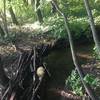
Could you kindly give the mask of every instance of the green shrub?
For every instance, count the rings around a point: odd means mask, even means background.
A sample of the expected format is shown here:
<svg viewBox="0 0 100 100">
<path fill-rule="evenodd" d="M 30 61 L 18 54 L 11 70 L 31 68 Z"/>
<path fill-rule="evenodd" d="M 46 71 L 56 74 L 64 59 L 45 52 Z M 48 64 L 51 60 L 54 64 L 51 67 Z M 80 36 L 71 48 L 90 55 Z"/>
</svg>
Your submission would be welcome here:
<svg viewBox="0 0 100 100">
<path fill-rule="evenodd" d="M 72 16 L 69 18 L 68 18 L 70 29 L 72 33 L 72 35 L 76 38 L 80 38 L 83 34 L 87 36 L 88 37 L 90 37 L 90 30 L 88 29 L 87 28 L 88 26 L 87 19 L 85 18 L 76 18 Z M 44 24 L 49 26 L 50 30 L 53 30 L 51 32 L 53 36 L 58 38 L 62 37 L 66 37 L 67 39 L 67 33 L 65 27 L 64 20 L 63 22 L 63 17 L 62 16 L 58 16 L 57 13 L 55 16 L 49 17 L 47 20 L 46 18 Z M 88 30 L 85 31 L 85 29 L 86 29 Z"/>
<path fill-rule="evenodd" d="M 57 15 L 50 17 L 47 19 L 46 18 L 44 23 L 47 27 L 48 24 L 50 31 L 51 29 L 51 34 L 55 37 L 59 38 L 60 37 L 65 37 L 66 34 L 64 25 L 63 18 Z"/>
<path fill-rule="evenodd" d="M 0 42 L 3 43 L 7 43 L 5 44 L 10 43 L 17 41 L 16 40 L 16 34 L 14 33 L 8 33 L 10 34 L 6 34 L 4 37 L 0 37 Z"/>
<path fill-rule="evenodd" d="M 97 46 L 94 46 L 93 51 L 93 55 L 95 58 L 100 60 L 100 55 L 98 54 L 100 54 L 96 47 Z"/>
<path fill-rule="evenodd" d="M 82 96 L 85 94 L 85 90 L 83 86 L 79 76 L 77 72 L 74 70 L 73 70 L 71 74 L 67 79 L 66 82 L 66 86 L 69 87 L 67 88 L 71 90 L 76 94 Z M 96 77 L 90 74 L 88 74 L 84 77 L 84 81 L 88 84 L 95 90 L 99 87 L 100 89 L 100 79 L 96 78 Z"/>
</svg>

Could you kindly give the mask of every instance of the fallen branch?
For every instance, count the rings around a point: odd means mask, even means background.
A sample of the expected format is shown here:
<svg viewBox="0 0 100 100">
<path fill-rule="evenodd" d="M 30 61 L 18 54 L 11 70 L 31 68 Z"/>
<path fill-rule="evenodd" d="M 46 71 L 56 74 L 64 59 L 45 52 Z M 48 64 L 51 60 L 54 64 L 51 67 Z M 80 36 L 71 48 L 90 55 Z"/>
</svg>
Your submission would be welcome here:
<svg viewBox="0 0 100 100">
<path fill-rule="evenodd" d="M 38 89 L 41 88 L 42 81 L 44 78 L 44 74 L 43 77 L 40 78 L 37 73 L 36 74 L 38 68 L 43 65 L 42 55 L 45 53 L 45 50 L 43 46 L 40 46 L 40 48 L 37 48 L 36 46 L 30 51 L 26 52 L 22 52 L 22 54 L 18 57 L 20 58 L 16 59 L 18 62 L 16 70 L 16 73 L 14 77 L 12 78 L 10 78 L 9 83 L 6 88 L 4 92 L 2 98 L 1 96 L 0 100 L 14 100 L 12 99 L 21 100 L 32 100 L 38 97 L 38 93 L 40 92 L 40 94 L 42 90 Z M 42 68 L 44 68 L 44 70 L 46 70 L 46 66 Z M 12 69 L 11 71 L 13 71 Z"/>
</svg>

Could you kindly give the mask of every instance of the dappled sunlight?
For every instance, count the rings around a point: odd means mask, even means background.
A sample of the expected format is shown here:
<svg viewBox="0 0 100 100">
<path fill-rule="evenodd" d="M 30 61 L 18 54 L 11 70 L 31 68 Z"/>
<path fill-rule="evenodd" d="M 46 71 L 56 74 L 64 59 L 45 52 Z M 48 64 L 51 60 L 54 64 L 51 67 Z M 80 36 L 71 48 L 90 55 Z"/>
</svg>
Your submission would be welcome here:
<svg viewBox="0 0 100 100">
<path fill-rule="evenodd" d="M 0 54 L 3 55 L 11 54 L 12 53 L 17 52 L 16 47 L 16 46 L 10 43 L 8 45 L 4 45 L 0 46 Z"/>
<path fill-rule="evenodd" d="M 76 55 L 81 58 L 89 60 L 94 58 L 93 57 L 93 56 L 90 55 L 85 53 L 77 53 Z"/>
<path fill-rule="evenodd" d="M 29 23 L 22 25 L 9 25 L 8 28 L 10 32 L 18 32 L 16 33 L 20 32 L 29 33 L 33 33 L 31 32 L 36 33 L 36 31 L 38 35 L 39 32 L 44 33 L 42 32 L 47 32 L 49 30 L 49 26 L 45 26 L 41 25 L 38 21 L 36 22 L 32 24 L 33 23 Z"/>
</svg>

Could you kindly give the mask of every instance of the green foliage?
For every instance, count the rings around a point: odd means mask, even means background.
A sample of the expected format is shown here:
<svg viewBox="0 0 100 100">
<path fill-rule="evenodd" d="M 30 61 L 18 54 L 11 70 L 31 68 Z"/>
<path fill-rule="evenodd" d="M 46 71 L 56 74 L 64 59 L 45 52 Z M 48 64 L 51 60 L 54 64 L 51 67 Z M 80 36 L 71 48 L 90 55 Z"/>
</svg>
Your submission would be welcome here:
<svg viewBox="0 0 100 100">
<path fill-rule="evenodd" d="M 56 15 L 52 17 L 50 17 L 47 19 L 45 19 L 45 23 L 44 24 L 49 26 L 50 30 L 52 30 L 51 33 L 51 35 L 52 33 L 54 37 L 65 37 L 66 34 L 64 25 L 63 18 L 57 15 Z"/>
<path fill-rule="evenodd" d="M 98 49 L 97 50 L 96 46 L 94 46 L 93 51 L 93 55 L 95 58 L 100 60 L 100 57 Z"/>
<path fill-rule="evenodd" d="M 97 16 L 95 19 L 95 21 L 96 25 L 100 25 L 100 16 Z"/>
<path fill-rule="evenodd" d="M 88 37 L 90 37 L 90 31 L 88 27 L 88 23 L 86 18 L 82 17 L 84 18 L 78 18 L 72 17 L 72 19 L 71 17 L 69 21 L 70 25 L 70 28 L 72 33 L 75 38 L 80 38 L 83 34 L 87 36 Z"/>
<path fill-rule="evenodd" d="M 21 23 L 26 22 L 26 20 L 31 18 L 31 16 L 34 20 L 36 16 L 35 17 L 35 12 L 33 10 L 32 6 L 28 5 L 26 6 L 24 2 L 22 1 L 24 0 L 13 0 L 9 3 L 8 7 L 12 6 L 15 13 Z M 32 21 L 32 20 L 31 19 L 31 21 Z"/>
<path fill-rule="evenodd" d="M 82 85 L 80 79 L 79 75 L 75 72 L 77 71 L 72 71 L 71 75 L 67 78 L 66 82 L 66 86 L 75 93 L 75 94 L 80 95 L 82 96 L 84 93 Z"/>
<path fill-rule="evenodd" d="M 88 84 L 92 86 L 90 87 L 93 87 L 95 89 L 99 87 L 100 87 L 100 80 L 94 76 L 90 74 L 88 74 L 84 77 L 84 81 Z"/>
<path fill-rule="evenodd" d="M 3 43 L 7 43 L 5 44 L 15 42 L 16 38 L 16 34 L 14 33 L 8 33 L 10 34 L 6 34 L 4 37 L 0 37 L 0 42 Z"/>
<path fill-rule="evenodd" d="M 0 0 L 0 12 L 2 10 L 3 6 L 3 0 Z"/>
<path fill-rule="evenodd" d="M 87 15 L 83 0 L 57 0 L 57 3 L 60 8 L 65 14 L 68 19 L 68 20 L 70 24 L 70 29 L 72 33 L 75 38 L 80 38 L 83 34 L 87 36 L 88 37 L 90 37 L 90 30 L 84 31 L 88 26 Z M 55 37 L 59 38 L 60 37 L 67 37 L 67 34 L 64 26 L 63 17 L 56 13 L 55 14 L 51 13 L 51 3 L 46 0 L 40 0 L 40 4 L 39 8 L 41 9 L 43 15 L 45 27 L 47 24 L 52 32 L 51 34 Z M 25 0 L 11 0 L 11 2 L 10 2 L 7 0 L 6 3 L 6 8 L 7 16 L 9 13 L 9 8 L 11 5 L 16 16 L 18 21 L 20 24 L 27 23 L 32 23 L 37 20 L 36 16 L 36 12 L 35 7 L 34 0 L 32 0 L 33 1 L 33 4 L 30 4 L 26 5 L 24 1 Z M 93 15 L 95 19 L 95 23 L 98 24 L 100 24 L 100 5 L 99 0 L 91 0 L 89 1 L 90 3 Z M 0 0 L 0 10 L 4 11 L 3 10 L 3 2 L 4 1 Z M 11 17 L 7 19 L 10 20 L 7 22 L 11 22 Z M 30 0 L 28 0 L 28 1 L 32 1 Z"/>
<path fill-rule="evenodd" d="M 82 96 L 85 94 L 85 90 L 81 82 L 80 78 L 78 74 L 74 69 L 71 74 L 67 79 L 66 82 L 66 86 L 76 94 Z M 95 90 L 99 87 L 100 89 L 100 79 L 99 79 L 94 76 L 90 74 L 88 74 L 84 77 L 84 81 L 88 84 Z"/>
<path fill-rule="evenodd" d="M 46 18 L 48 17 L 51 16 L 51 7 L 50 2 L 49 2 L 46 0 L 40 0 L 40 7 L 42 11 L 42 13 L 45 19 Z"/>
<path fill-rule="evenodd" d="M 90 31 L 88 27 L 88 23 L 86 18 L 81 18 L 73 17 L 73 16 L 68 19 L 69 21 L 70 27 L 70 31 L 71 29 L 72 34 L 76 39 L 81 37 L 82 35 L 83 37 L 83 34 L 87 36 L 88 37 L 92 36 L 90 35 Z M 44 24 L 49 26 L 51 28 L 49 29 L 53 31 L 52 32 L 53 36 L 58 38 L 62 37 L 66 37 L 67 39 L 67 33 L 65 29 L 63 17 L 62 19 L 62 16 L 58 16 L 57 14 L 54 16 L 50 17 L 47 19 L 45 19 L 45 23 Z"/>
<path fill-rule="evenodd" d="M 64 1 L 60 0 L 58 2 L 58 4 L 61 9 L 66 15 L 67 18 L 68 16 L 68 20 L 70 24 L 70 29 L 72 33 L 75 38 L 80 38 L 83 34 L 87 36 L 89 38 L 91 37 L 90 30 L 88 26 L 89 26 L 88 22 L 87 15 L 83 0 L 62 0 Z M 50 28 L 52 31 L 53 36 L 58 38 L 61 37 L 67 37 L 67 35 L 64 25 L 63 18 L 60 16 L 56 14 L 56 15 L 53 16 L 45 19 L 45 24 L 50 26 Z M 100 22 L 100 18 L 99 20 L 98 16 L 100 14 L 100 10 L 98 10 L 98 9 L 95 5 L 95 4 L 94 0 L 91 0 L 89 1 L 91 6 L 92 12 L 94 17 L 96 17 L 95 20 L 96 24 Z M 100 4 L 95 3 L 98 5 Z"/>
<path fill-rule="evenodd" d="M 68 15 L 76 17 L 82 17 L 86 16 L 86 13 L 84 5 L 83 0 L 78 1 L 80 0 L 67 0 L 68 3 L 67 4 L 69 13 L 68 14 Z"/>
</svg>

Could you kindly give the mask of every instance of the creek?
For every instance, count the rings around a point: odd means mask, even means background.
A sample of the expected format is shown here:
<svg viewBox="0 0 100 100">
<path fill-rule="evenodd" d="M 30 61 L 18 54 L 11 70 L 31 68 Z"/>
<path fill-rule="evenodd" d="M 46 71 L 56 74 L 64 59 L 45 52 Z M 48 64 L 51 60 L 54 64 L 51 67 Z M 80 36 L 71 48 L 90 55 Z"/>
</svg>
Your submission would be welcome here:
<svg viewBox="0 0 100 100">
<path fill-rule="evenodd" d="M 66 48 L 64 49 L 54 50 L 53 52 L 48 55 L 49 56 L 45 58 L 45 62 L 47 63 L 47 69 L 48 67 L 50 74 L 51 72 L 51 76 L 47 83 L 47 87 L 46 85 L 47 90 L 45 98 L 45 100 L 63 100 L 61 99 L 62 97 L 55 94 L 49 91 L 51 89 L 64 89 L 65 85 L 65 81 L 70 74 L 73 69 L 75 68 L 73 63 L 71 55 L 70 48 Z M 80 64 L 84 64 L 88 62 L 93 60 L 93 46 L 95 45 L 91 44 L 87 44 L 89 43 L 75 46 L 77 57 Z"/>
</svg>

